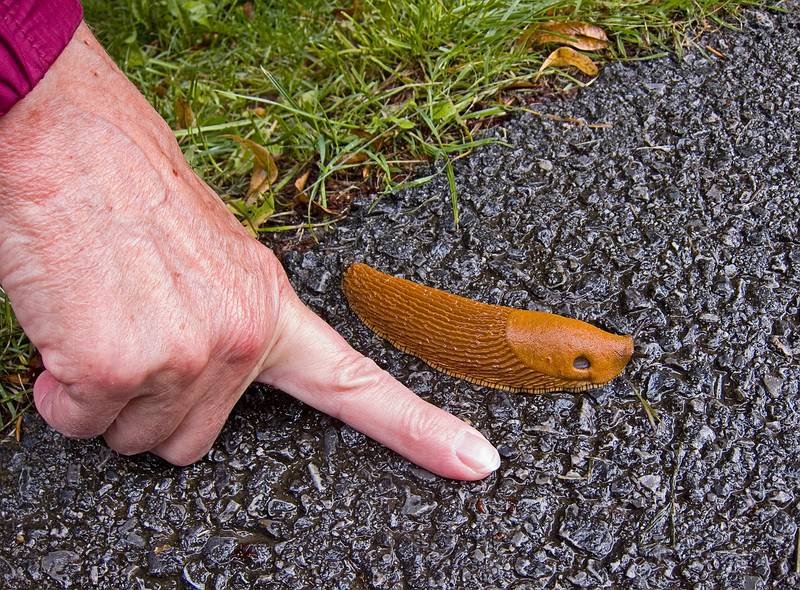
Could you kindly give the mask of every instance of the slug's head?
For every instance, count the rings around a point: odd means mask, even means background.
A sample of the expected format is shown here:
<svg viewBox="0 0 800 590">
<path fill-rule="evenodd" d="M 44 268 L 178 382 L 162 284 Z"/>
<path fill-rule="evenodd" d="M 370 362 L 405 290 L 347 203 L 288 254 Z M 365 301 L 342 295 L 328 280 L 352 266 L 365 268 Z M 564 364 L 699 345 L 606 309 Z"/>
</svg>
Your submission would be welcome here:
<svg viewBox="0 0 800 590">
<path fill-rule="evenodd" d="M 546 313 L 515 310 L 510 314 L 507 327 L 507 339 L 516 354 L 524 364 L 532 370 L 548 378 L 546 389 L 583 390 L 599 386 L 613 379 L 624 369 L 633 354 L 633 341 L 631 337 L 611 334 L 582 321 Z"/>
</svg>

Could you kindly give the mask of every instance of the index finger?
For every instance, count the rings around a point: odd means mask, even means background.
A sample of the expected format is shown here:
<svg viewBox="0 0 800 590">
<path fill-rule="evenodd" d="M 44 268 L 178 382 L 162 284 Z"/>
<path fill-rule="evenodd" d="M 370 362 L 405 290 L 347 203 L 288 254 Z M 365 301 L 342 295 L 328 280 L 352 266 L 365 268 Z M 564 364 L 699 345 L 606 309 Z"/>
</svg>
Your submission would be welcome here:
<svg viewBox="0 0 800 590">
<path fill-rule="evenodd" d="M 292 293 L 283 304 L 276 343 L 258 380 L 273 386 L 320 410 L 341 420 L 428 470 L 448 478 L 470 480 L 482 479 L 499 467 L 501 459 L 495 448 L 475 429 L 454 416 L 421 399 L 370 360 L 356 351 L 332 328 L 304 305 Z"/>
</svg>

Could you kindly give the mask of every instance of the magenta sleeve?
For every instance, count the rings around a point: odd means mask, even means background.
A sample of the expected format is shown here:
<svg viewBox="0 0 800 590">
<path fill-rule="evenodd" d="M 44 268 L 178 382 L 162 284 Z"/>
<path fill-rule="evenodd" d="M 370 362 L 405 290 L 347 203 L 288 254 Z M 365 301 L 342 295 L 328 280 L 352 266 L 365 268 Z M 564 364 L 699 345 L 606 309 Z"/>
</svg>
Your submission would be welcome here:
<svg viewBox="0 0 800 590">
<path fill-rule="evenodd" d="M 5 114 L 37 84 L 71 39 L 82 18 L 82 7 L 79 0 L 0 0 L 0 116 Z"/>
</svg>

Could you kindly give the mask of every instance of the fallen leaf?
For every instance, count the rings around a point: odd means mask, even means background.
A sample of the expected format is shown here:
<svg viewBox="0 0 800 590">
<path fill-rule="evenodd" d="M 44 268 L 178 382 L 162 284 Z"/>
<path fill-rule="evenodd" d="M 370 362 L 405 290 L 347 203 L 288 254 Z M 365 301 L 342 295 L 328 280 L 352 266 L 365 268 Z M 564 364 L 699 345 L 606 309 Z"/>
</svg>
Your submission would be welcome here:
<svg viewBox="0 0 800 590">
<path fill-rule="evenodd" d="M 545 60 L 540 68 L 538 73 L 540 74 L 548 68 L 552 67 L 569 66 L 575 67 L 587 75 L 594 76 L 598 74 L 598 68 L 589 57 L 576 51 L 569 47 L 563 46 L 553 51 Z"/>
<path fill-rule="evenodd" d="M 253 20 L 254 14 L 254 7 L 252 2 L 246 1 L 242 6 L 242 10 L 245 17 L 248 21 Z"/>
<path fill-rule="evenodd" d="M 160 98 L 162 98 L 166 95 L 168 91 L 168 87 L 166 82 L 162 82 L 153 86 L 152 89 L 153 93 Z"/>
<path fill-rule="evenodd" d="M 0 381 L 12 384 L 20 385 L 24 385 L 29 384 L 31 380 L 29 374 L 25 373 L 14 373 L 10 374 L 0 375 Z"/>
<path fill-rule="evenodd" d="M 303 174 L 298 177 L 294 183 L 294 185 L 298 192 L 303 192 L 308 179 L 310 174 L 310 170 L 306 170 Z"/>
<path fill-rule="evenodd" d="M 20 442 L 21 438 L 21 434 L 23 419 L 23 415 L 19 415 L 16 421 L 15 430 L 15 438 L 16 442 Z"/>
<path fill-rule="evenodd" d="M 240 145 L 253 154 L 254 160 L 254 166 L 249 188 L 248 193 L 248 201 L 254 194 L 256 195 L 268 190 L 277 179 L 278 175 L 278 169 L 273 156 L 268 149 L 250 140 L 237 135 L 230 135 L 230 137 L 239 143 Z"/>
<path fill-rule="evenodd" d="M 343 7 L 334 8 L 332 12 L 334 16 L 338 19 L 344 19 L 348 17 L 357 17 L 361 10 L 360 4 L 358 0 L 353 0 L 349 7 L 341 8 Z"/>
<path fill-rule="evenodd" d="M 351 132 L 358 137 L 369 140 L 373 140 L 376 136 L 374 134 L 362 129 L 355 129 Z"/>
<path fill-rule="evenodd" d="M 247 197 L 245 202 L 249 205 L 253 204 L 259 195 L 263 192 L 268 189 L 270 184 L 267 172 L 257 160 L 254 164 L 247 193 Z"/>
<path fill-rule="evenodd" d="M 188 102 L 178 97 L 175 102 L 175 112 L 178 128 L 187 129 L 191 127 L 194 121 L 194 115 L 191 107 Z"/>
<path fill-rule="evenodd" d="M 570 45 L 578 49 L 591 51 L 607 48 L 609 43 L 607 36 L 603 29 L 595 25 L 578 21 L 569 21 L 565 22 L 553 22 L 531 25 L 524 31 L 519 40 L 524 45 L 556 43 Z"/>
<path fill-rule="evenodd" d="M 354 152 L 343 155 L 341 159 L 341 164 L 345 165 L 349 165 L 362 163 L 368 160 L 369 158 L 367 154 L 359 151 L 360 152 Z"/>
</svg>

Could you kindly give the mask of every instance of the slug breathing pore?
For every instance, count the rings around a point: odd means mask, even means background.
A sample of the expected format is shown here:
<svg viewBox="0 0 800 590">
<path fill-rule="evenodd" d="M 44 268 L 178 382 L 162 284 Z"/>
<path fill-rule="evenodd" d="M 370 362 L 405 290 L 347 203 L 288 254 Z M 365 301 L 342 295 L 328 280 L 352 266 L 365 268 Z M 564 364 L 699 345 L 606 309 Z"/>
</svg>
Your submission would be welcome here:
<svg viewBox="0 0 800 590">
<path fill-rule="evenodd" d="M 398 348 L 419 358 L 440 371 L 481 385 L 509 391 L 536 393 L 555 391 L 579 392 L 598 387 L 610 381 L 624 369 L 633 354 L 633 341 L 630 336 L 614 335 L 582 321 L 552 314 L 486 304 L 382 273 L 364 264 L 355 263 L 345 271 L 342 286 L 351 308 L 367 326 Z"/>
</svg>

